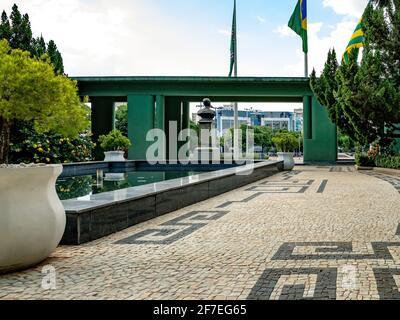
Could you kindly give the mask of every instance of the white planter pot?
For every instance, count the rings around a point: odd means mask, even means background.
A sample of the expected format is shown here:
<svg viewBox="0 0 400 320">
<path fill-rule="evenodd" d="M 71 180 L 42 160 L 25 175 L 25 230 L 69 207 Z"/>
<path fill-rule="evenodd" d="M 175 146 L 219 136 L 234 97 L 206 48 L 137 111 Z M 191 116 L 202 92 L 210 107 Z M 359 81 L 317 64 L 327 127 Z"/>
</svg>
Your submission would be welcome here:
<svg viewBox="0 0 400 320">
<path fill-rule="evenodd" d="M 58 246 L 64 233 L 66 224 L 66 217 L 64 208 L 56 192 L 55 185 L 56 180 L 63 170 L 61 164 L 41 167 L 11 168 L 0 168 L 0 273 L 24 269 L 39 263 L 48 257 Z"/>
<path fill-rule="evenodd" d="M 294 154 L 292 153 L 287 153 L 279 152 L 278 155 L 278 161 L 283 161 L 284 163 L 284 170 L 287 171 L 291 171 L 295 167 Z"/>
<path fill-rule="evenodd" d="M 124 157 L 125 152 L 123 151 L 111 151 L 109 152 L 104 152 L 105 156 L 104 162 L 123 162 L 127 160 Z"/>
</svg>

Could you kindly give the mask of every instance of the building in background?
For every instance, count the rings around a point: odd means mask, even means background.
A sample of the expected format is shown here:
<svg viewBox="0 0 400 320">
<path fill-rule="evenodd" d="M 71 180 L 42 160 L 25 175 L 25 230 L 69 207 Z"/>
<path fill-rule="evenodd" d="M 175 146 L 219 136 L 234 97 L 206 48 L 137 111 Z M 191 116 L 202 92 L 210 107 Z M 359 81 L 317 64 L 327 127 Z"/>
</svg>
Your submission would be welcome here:
<svg viewBox="0 0 400 320">
<path fill-rule="evenodd" d="M 295 109 L 294 112 L 293 121 L 293 125 L 294 131 L 299 132 L 303 132 L 303 109 Z"/>
<path fill-rule="evenodd" d="M 275 112 L 261 111 L 254 109 L 239 110 L 239 121 L 240 125 L 245 124 L 251 126 L 267 126 L 274 130 L 285 129 L 291 131 L 302 131 L 303 113 L 302 109 L 296 109 L 295 112 Z M 216 127 L 219 136 L 223 136 L 227 130 L 234 127 L 234 108 L 230 105 L 226 105 L 216 109 Z"/>
</svg>

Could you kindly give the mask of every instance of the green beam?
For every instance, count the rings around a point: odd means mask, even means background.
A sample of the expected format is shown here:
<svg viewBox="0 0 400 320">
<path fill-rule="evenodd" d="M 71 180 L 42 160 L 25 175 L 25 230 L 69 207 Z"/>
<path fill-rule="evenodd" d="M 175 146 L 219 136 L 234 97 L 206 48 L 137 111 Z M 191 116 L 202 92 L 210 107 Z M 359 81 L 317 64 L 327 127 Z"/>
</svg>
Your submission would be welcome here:
<svg viewBox="0 0 400 320">
<path fill-rule="evenodd" d="M 263 78 L 259 77 L 237 78 L 215 77 L 79 77 L 73 79 L 77 80 L 80 93 L 80 95 L 99 96 L 126 96 L 131 94 L 144 95 L 156 95 L 190 97 L 251 97 L 252 99 L 263 97 L 275 97 L 279 99 L 283 97 L 294 98 L 301 98 L 305 95 L 312 95 L 308 78 Z"/>
<path fill-rule="evenodd" d="M 104 159 L 104 153 L 99 145 L 98 140 L 99 136 L 109 134 L 115 127 L 115 118 L 114 97 L 90 97 L 91 105 L 91 125 L 93 137 L 93 140 L 96 144 L 96 146 L 93 153 L 94 159 L 100 161 Z"/>
<path fill-rule="evenodd" d="M 132 145 L 129 150 L 129 160 L 146 160 L 146 154 L 147 148 L 153 143 L 146 141 L 147 132 L 154 128 L 154 120 L 155 100 L 153 95 L 128 95 L 128 135 Z"/>
</svg>

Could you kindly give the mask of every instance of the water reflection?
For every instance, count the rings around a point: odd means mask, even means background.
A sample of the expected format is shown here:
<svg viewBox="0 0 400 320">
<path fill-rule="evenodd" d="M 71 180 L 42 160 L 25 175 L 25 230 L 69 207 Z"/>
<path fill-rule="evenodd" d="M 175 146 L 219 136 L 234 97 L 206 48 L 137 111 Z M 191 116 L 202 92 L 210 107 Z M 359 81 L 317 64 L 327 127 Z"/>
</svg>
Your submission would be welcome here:
<svg viewBox="0 0 400 320">
<path fill-rule="evenodd" d="M 80 176 L 64 178 L 60 178 L 57 182 L 56 187 L 57 192 L 61 200 L 65 200 L 79 198 L 79 200 L 86 201 L 92 195 L 100 193 L 124 189 L 132 187 L 153 184 L 159 182 L 178 178 L 189 177 L 190 181 L 194 181 L 199 178 L 193 177 L 201 172 L 190 171 L 164 172 L 142 172 L 136 171 L 121 173 L 106 173 L 102 170 L 97 170 L 95 175 Z M 116 195 L 118 198 L 122 193 Z"/>
</svg>

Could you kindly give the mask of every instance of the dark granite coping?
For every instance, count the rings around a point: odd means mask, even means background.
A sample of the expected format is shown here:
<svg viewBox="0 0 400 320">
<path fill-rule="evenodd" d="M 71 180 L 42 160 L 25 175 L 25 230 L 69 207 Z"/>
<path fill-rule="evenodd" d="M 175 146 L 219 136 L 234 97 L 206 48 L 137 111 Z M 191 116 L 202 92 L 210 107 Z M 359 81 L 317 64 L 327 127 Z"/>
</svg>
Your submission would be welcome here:
<svg viewBox="0 0 400 320">
<path fill-rule="evenodd" d="M 187 177 L 164 181 L 156 183 L 124 189 L 108 192 L 88 196 L 88 200 L 83 200 L 84 197 L 62 201 L 64 207 L 67 213 L 79 214 L 106 207 L 139 199 L 169 191 L 180 189 L 189 186 L 195 185 L 214 180 L 235 175 L 244 174 L 248 171 L 255 170 L 259 168 L 271 166 L 276 166 L 282 162 L 276 161 L 265 161 L 252 164 L 215 171 Z"/>
</svg>

